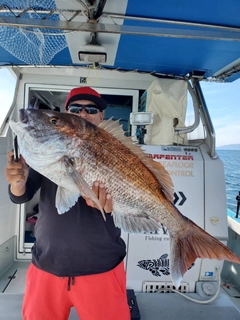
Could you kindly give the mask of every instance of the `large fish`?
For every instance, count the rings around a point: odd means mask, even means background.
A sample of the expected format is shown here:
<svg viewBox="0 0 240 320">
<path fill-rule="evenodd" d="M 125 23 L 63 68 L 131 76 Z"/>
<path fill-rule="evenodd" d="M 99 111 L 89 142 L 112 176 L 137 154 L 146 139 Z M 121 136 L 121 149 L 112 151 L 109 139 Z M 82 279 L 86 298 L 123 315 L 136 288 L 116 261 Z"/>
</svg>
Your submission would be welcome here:
<svg viewBox="0 0 240 320">
<path fill-rule="evenodd" d="M 59 214 L 63 213 L 75 204 L 80 194 L 92 198 L 104 215 L 103 209 L 91 189 L 93 182 L 98 181 L 103 182 L 108 193 L 112 195 L 113 203 L 113 214 L 115 225 L 128 232 L 137 233 L 155 231 L 161 227 L 161 223 L 167 227 L 170 235 L 171 256 L 170 271 L 175 286 L 179 287 L 183 275 L 197 258 L 224 259 L 233 262 L 240 263 L 240 258 L 219 241 L 207 233 L 192 221 L 183 215 L 179 211 L 173 204 L 173 188 L 170 176 L 161 164 L 152 160 L 137 146 L 133 144 L 131 138 L 125 137 L 119 123 L 108 120 L 97 126 L 75 115 L 43 110 L 32 110 L 20 109 L 20 122 L 10 122 L 10 126 L 18 137 L 20 152 L 31 167 L 57 184 L 56 205 Z"/>
</svg>

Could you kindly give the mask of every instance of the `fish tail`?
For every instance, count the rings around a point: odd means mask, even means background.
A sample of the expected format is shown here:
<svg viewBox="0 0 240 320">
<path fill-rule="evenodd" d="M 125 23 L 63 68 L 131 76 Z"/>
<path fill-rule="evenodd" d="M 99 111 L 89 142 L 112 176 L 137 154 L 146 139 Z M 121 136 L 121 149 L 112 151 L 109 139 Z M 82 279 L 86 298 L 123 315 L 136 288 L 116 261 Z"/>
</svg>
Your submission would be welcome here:
<svg viewBox="0 0 240 320">
<path fill-rule="evenodd" d="M 222 260 L 226 260 L 240 264 L 240 258 L 236 255 L 227 247 L 218 240 L 206 232 L 198 226 L 192 221 L 185 217 L 182 218 L 187 219 L 186 224 L 186 228 L 182 228 L 179 232 L 175 233 L 170 232 L 171 254 L 171 265 L 170 269 L 173 282 L 176 288 L 180 287 L 180 283 L 184 274 L 192 265 L 197 258 L 204 258 Z"/>
</svg>

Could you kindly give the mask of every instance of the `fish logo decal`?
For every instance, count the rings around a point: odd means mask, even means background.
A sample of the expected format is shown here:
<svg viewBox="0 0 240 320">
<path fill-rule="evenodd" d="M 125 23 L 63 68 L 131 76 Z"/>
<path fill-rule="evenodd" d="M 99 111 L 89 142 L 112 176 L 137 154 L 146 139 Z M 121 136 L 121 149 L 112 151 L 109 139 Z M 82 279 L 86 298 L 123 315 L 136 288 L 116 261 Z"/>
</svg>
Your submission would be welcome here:
<svg viewBox="0 0 240 320">
<path fill-rule="evenodd" d="M 159 259 L 145 260 L 139 260 L 137 266 L 145 270 L 149 270 L 152 274 L 152 275 L 157 277 L 161 277 L 161 275 L 170 275 L 169 266 L 169 261 L 168 254 L 163 254 Z"/>
<path fill-rule="evenodd" d="M 145 260 L 139 260 L 137 266 L 145 270 L 147 270 L 151 272 L 153 276 L 159 277 L 162 275 L 170 275 L 169 266 L 170 261 L 168 257 L 168 254 L 163 254 L 159 259 Z M 187 269 L 189 270 L 196 264 L 194 263 Z"/>
</svg>

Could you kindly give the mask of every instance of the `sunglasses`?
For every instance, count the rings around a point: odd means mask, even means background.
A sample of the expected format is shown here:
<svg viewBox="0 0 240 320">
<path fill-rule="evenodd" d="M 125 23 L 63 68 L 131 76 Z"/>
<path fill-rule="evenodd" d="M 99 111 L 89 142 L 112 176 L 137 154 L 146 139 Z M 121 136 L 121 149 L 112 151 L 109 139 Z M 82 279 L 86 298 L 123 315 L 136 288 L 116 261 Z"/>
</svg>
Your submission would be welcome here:
<svg viewBox="0 0 240 320">
<path fill-rule="evenodd" d="M 88 114 L 96 114 L 100 111 L 98 107 L 95 105 L 90 105 L 92 104 L 88 105 L 75 104 L 71 105 L 70 105 L 68 109 L 69 111 L 69 112 L 78 114 L 82 112 L 83 108 Z"/>
</svg>

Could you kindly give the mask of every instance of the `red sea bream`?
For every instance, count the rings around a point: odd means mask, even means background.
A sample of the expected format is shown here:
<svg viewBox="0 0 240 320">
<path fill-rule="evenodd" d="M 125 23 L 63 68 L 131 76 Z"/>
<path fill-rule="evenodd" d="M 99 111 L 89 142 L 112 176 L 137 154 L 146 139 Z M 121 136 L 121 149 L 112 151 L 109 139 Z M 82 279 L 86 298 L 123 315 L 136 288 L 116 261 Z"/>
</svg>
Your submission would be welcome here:
<svg viewBox="0 0 240 320">
<path fill-rule="evenodd" d="M 59 214 L 66 212 L 74 205 L 80 195 L 90 197 L 98 205 L 104 217 L 104 211 L 91 189 L 93 182 L 98 181 L 104 183 L 107 191 L 113 198 L 113 218 L 116 226 L 130 233 L 139 233 L 155 231 L 160 228 L 162 223 L 168 228 L 171 248 L 170 267 L 171 275 L 175 286 L 179 287 L 183 275 L 197 258 L 224 259 L 233 262 L 240 263 L 240 259 L 231 251 L 219 241 L 207 233 L 192 221 L 183 215 L 179 211 L 173 204 L 173 188 L 170 176 L 161 164 L 152 160 L 137 146 L 133 144 L 131 138 L 125 136 L 119 124 L 110 120 L 103 122 L 100 126 L 96 126 L 75 115 L 43 110 L 32 110 L 20 109 L 20 121 L 10 123 L 12 129 L 18 137 L 20 152 L 30 166 L 57 184 L 56 205 Z"/>
</svg>

